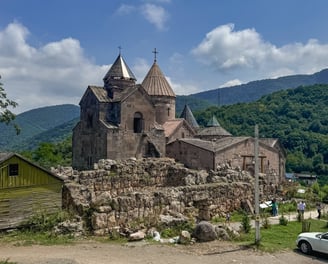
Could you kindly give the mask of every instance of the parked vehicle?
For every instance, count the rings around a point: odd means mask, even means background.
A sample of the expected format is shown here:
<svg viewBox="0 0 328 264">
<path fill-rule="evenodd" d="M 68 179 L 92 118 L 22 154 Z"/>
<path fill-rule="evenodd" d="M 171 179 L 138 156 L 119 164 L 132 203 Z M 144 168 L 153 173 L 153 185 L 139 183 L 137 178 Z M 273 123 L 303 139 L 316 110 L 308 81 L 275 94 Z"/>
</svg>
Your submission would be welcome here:
<svg viewBox="0 0 328 264">
<path fill-rule="evenodd" d="M 299 248 L 301 252 L 305 254 L 309 254 L 313 251 L 315 251 L 328 254 L 328 232 L 324 233 L 314 232 L 306 232 L 298 235 L 296 242 L 297 247 Z"/>
</svg>

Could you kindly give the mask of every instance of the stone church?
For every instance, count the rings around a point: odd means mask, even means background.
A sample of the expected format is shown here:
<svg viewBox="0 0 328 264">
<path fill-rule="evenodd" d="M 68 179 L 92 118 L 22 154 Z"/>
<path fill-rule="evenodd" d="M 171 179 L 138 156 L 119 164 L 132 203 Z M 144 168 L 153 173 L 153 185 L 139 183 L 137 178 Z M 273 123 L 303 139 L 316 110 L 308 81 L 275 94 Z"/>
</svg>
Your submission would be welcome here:
<svg viewBox="0 0 328 264">
<path fill-rule="evenodd" d="M 76 169 L 89 169 L 101 159 L 123 160 L 133 157 L 137 159 L 147 157 L 170 157 L 190 168 L 198 169 L 215 170 L 222 164 L 229 164 L 234 167 L 238 167 L 244 170 L 254 171 L 254 139 L 250 137 L 234 137 L 220 125 L 215 116 L 211 119 L 205 128 L 200 128 L 187 104 L 179 118 L 176 118 L 175 106 L 176 102 L 176 96 L 157 63 L 155 50 L 155 59 L 149 71 L 141 84 L 136 84 L 136 78 L 121 55 L 119 55 L 103 79 L 104 87 L 94 86 L 88 86 L 80 102 L 80 120 L 73 130 L 73 157 L 72 166 Z M 277 139 L 261 139 L 259 152 L 260 162 L 260 172 L 271 178 L 270 183 L 279 184 L 284 178 L 286 153 Z"/>
<path fill-rule="evenodd" d="M 110 159 L 117 160 L 130 158 L 155 157 L 165 157 L 167 142 L 177 138 L 193 137 L 196 133 L 194 128 L 183 118 L 175 119 L 175 104 L 176 96 L 157 63 L 156 56 L 153 64 L 141 84 L 136 84 L 136 78 L 120 53 L 117 58 L 103 79 L 104 87 L 94 86 L 88 86 L 80 102 L 80 120 L 73 130 L 73 167 L 77 169 L 87 169 L 92 168 L 94 163 L 101 159 Z"/>
</svg>

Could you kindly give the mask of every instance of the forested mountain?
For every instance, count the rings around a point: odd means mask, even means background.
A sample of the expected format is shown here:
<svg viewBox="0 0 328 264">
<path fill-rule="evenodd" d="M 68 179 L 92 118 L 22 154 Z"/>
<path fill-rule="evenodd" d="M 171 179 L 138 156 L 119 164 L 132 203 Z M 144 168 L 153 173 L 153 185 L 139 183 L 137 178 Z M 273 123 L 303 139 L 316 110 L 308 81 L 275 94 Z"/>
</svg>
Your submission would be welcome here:
<svg viewBox="0 0 328 264">
<path fill-rule="evenodd" d="M 313 85 L 315 86 L 300 87 L 293 89 L 289 89 L 277 92 L 264 96 L 258 101 L 250 103 L 241 103 L 218 107 L 211 107 L 204 111 L 200 111 L 194 114 L 200 125 L 205 125 L 213 114 L 217 117 L 221 125 L 234 136 L 254 136 L 254 125 L 258 124 L 260 137 L 278 138 L 288 152 L 287 170 L 298 172 L 305 171 L 320 174 L 328 175 L 328 85 Z"/>
<path fill-rule="evenodd" d="M 249 82 L 250 83 L 230 87 L 211 90 L 190 95 L 190 97 L 204 100 L 213 105 L 217 106 L 234 104 L 244 102 L 251 102 L 255 101 L 259 99 L 264 95 L 270 94 L 274 92 L 291 88 L 295 88 L 299 86 L 307 86 L 317 84 L 328 84 L 328 69 L 325 69 L 319 72 L 309 75 L 294 75 L 282 77 L 274 79 L 268 79 Z M 197 106 L 193 108 L 191 107 L 192 110 L 198 110 Z M 177 105 L 177 109 L 181 108 Z M 188 98 L 183 99 L 187 100 Z M 178 100 L 179 103 L 179 97 Z"/>
<path fill-rule="evenodd" d="M 0 150 L 22 150 L 28 148 L 35 148 L 41 141 L 49 142 L 53 142 L 64 139 L 70 133 L 72 128 L 76 123 L 75 119 L 79 116 L 80 111 L 78 106 L 70 104 L 63 105 L 44 107 L 28 111 L 18 115 L 14 121 L 19 126 L 21 131 L 19 135 L 16 135 L 16 132 L 13 126 L 7 126 L 0 122 Z"/>
</svg>

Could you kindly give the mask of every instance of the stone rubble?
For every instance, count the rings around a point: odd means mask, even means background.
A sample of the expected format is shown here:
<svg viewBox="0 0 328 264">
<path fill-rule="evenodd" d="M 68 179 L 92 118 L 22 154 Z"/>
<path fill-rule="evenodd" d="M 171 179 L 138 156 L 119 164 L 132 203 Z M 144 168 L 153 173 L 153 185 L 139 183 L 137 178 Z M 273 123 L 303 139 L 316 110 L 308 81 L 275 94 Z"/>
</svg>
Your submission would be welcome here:
<svg viewBox="0 0 328 264">
<path fill-rule="evenodd" d="M 96 235 L 107 235 L 118 229 L 128 229 L 134 232 L 144 228 L 148 229 L 157 225 L 172 226 L 191 221 L 198 223 L 202 221 L 209 221 L 215 216 L 224 216 L 226 212 L 230 212 L 241 209 L 252 211 L 247 206 L 254 203 L 254 177 L 245 171 L 241 171 L 240 168 L 231 168 L 228 163 L 220 165 L 216 171 L 193 170 L 189 169 L 169 158 L 154 158 L 136 159 L 132 158 L 124 161 L 101 160 L 94 166 L 94 170 L 82 171 L 76 171 L 69 168 L 54 168 L 53 171 L 65 179 L 63 190 L 63 207 L 69 211 L 80 216 L 84 221 L 84 227 Z M 275 188 L 270 188 L 270 184 L 265 179 L 265 175 L 260 175 L 260 197 L 267 197 L 275 195 Z"/>
</svg>

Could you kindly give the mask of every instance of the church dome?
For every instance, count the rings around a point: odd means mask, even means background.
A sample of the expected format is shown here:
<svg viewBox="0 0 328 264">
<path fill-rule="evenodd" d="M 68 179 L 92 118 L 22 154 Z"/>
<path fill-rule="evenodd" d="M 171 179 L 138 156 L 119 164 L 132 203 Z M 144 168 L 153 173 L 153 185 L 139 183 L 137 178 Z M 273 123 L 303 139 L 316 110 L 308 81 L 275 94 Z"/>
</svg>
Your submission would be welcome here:
<svg viewBox="0 0 328 264">
<path fill-rule="evenodd" d="M 144 79 L 142 83 L 142 85 L 147 92 L 150 96 L 161 96 L 176 97 L 176 96 L 164 75 L 157 64 L 155 60 L 151 68 Z"/>
<path fill-rule="evenodd" d="M 120 53 L 119 55 L 103 79 L 104 81 L 105 82 L 110 79 L 118 79 L 127 80 L 136 81 L 136 79 L 134 75 L 130 69 L 127 65 Z"/>
</svg>

